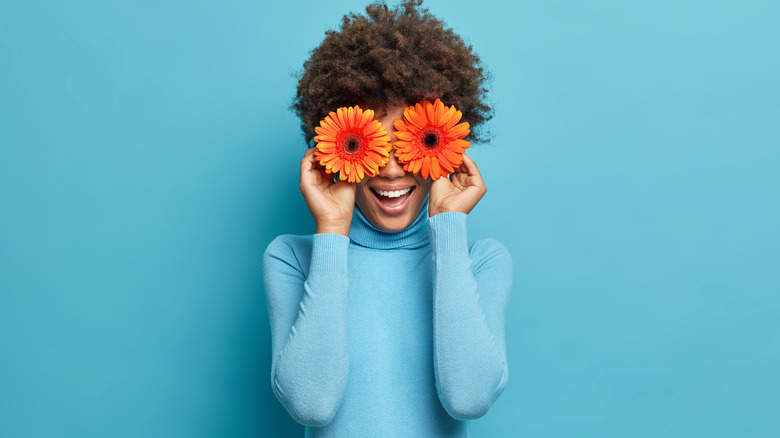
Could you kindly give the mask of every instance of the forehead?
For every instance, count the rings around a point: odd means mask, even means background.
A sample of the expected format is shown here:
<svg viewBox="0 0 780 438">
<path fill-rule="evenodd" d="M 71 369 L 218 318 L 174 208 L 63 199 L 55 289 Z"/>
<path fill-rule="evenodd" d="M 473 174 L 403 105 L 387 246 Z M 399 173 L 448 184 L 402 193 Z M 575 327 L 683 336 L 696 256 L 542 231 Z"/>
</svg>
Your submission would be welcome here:
<svg viewBox="0 0 780 438">
<path fill-rule="evenodd" d="M 366 100 L 360 100 L 356 103 L 350 103 L 341 106 L 353 106 L 355 104 L 364 110 L 373 110 L 377 119 L 381 118 L 394 112 L 402 114 L 405 107 L 410 105 L 414 105 L 417 101 L 411 103 L 405 102 L 373 102 Z"/>
<path fill-rule="evenodd" d="M 397 118 L 403 115 L 404 106 L 399 105 L 389 104 L 385 104 L 374 109 L 376 119 L 381 119 L 389 117 L 393 118 Z"/>
</svg>

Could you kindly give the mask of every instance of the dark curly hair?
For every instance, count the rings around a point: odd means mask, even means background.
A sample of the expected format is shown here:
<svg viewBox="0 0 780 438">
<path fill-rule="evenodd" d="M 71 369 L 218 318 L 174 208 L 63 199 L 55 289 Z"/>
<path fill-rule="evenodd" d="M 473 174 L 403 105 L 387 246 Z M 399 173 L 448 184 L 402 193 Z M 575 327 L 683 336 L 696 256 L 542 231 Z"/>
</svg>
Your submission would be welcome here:
<svg viewBox="0 0 780 438">
<path fill-rule="evenodd" d="M 375 3 L 366 7 L 367 16 L 351 13 L 343 17 L 340 29 L 327 31 L 324 41 L 311 52 L 311 57 L 304 63 L 291 109 L 300 117 L 302 130 L 309 145 L 313 145 L 314 129 L 329 112 L 343 106 L 364 105 L 371 110 L 387 104 L 412 105 L 423 100 L 441 99 L 445 105 L 453 105 L 464 114 L 462 120 L 470 123 L 473 141 L 484 142 L 491 140 L 480 124 L 492 118 L 492 108 L 485 103 L 487 74 L 480 62 L 479 58 L 463 40 L 425 8 L 421 8 L 422 0 L 408 0 L 392 9 L 383 3 Z"/>
</svg>

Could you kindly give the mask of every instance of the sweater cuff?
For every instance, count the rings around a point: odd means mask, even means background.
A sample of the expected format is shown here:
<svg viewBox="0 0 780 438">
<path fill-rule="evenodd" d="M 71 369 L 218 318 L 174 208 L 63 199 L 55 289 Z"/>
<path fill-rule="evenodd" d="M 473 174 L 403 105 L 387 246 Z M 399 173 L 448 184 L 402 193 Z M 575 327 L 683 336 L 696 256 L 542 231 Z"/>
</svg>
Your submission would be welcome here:
<svg viewBox="0 0 780 438">
<path fill-rule="evenodd" d="M 323 233 L 313 235 L 311 263 L 310 264 L 310 271 L 347 272 L 347 257 L 350 238 L 347 236 L 339 234 Z"/>
<path fill-rule="evenodd" d="M 428 227 L 430 240 L 434 253 L 439 252 L 455 252 L 468 250 L 468 245 L 466 227 L 466 222 L 467 214 L 455 212 L 446 212 L 434 215 L 428 219 Z"/>
</svg>

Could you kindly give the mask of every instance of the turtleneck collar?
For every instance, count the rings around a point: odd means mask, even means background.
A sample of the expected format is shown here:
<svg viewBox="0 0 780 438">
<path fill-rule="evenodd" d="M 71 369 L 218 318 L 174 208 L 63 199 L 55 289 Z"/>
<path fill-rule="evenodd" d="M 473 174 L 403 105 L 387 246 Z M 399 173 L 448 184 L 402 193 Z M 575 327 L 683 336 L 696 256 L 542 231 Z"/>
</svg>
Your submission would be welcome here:
<svg viewBox="0 0 780 438">
<path fill-rule="evenodd" d="M 397 232 L 388 232 L 379 229 L 372 225 L 356 205 L 350 229 L 349 236 L 353 243 L 357 244 L 364 247 L 378 249 L 410 249 L 419 248 L 429 244 L 429 238 L 427 226 L 428 212 L 428 197 L 425 201 L 420 212 L 415 220 L 406 228 Z"/>
</svg>

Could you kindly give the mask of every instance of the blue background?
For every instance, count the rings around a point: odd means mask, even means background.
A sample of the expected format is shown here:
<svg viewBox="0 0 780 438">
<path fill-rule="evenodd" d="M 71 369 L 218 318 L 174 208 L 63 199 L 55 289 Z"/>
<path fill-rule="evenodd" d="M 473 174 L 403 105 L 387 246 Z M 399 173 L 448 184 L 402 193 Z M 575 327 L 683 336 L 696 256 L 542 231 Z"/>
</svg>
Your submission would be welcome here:
<svg viewBox="0 0 780 438">
<path fill-rule="evenodd" d="M 261 254 L 276 234 L 313 232 L 313 225 L 297 187 L 297 168 L 305 146 L 295 117 L 287 108 L 295 91 L 294 73 L 343 13 L 362 10 L 365 2 L 120 1 L 4 2 L 0 10 L 0 437 L 136 437 L 303 436 L 269 388 L 270 336 L 261 281 Z M 469 218 L 470 238 L 494 236 L 509 248 L 515 260 L 515 286 L 507 325 L 510 384 L 489 413 L 472 424 L 477 437 L 780 437 L 776 416 L 780 400 L 780 280 L 780 179 L 780 74 L 778 5 L 770 1 L 591 1 L 487 2 L 432 0 L 426 4 L 471 43 L 493 74 L 494 141 L 470 152 L 485 176 L 489 192 Z"/>
</svg>

